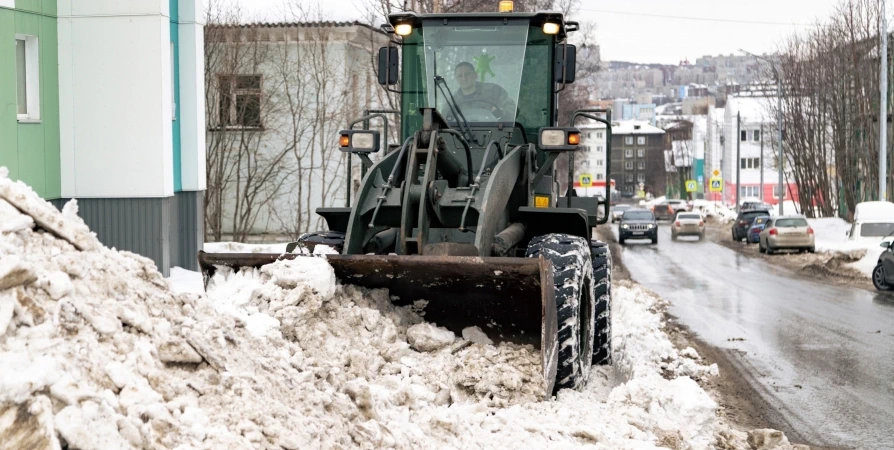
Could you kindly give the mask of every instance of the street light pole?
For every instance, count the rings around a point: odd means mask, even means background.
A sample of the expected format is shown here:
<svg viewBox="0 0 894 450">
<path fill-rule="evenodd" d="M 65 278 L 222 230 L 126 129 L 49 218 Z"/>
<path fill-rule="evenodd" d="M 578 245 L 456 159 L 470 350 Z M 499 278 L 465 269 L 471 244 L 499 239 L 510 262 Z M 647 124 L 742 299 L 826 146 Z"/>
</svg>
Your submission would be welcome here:
<svg viewBox="0 0 894 450">
<path fill-rule="evenodd" d="M 779 197 L 779 216 L 784 215 L 784 199 L 785 195 L 784 178 L 784 168 L 782 133 L 782 101 L 783 93 L 781 79 L 774 63 L 774 70 L 777 80 L 777 99 L 778 103 L 777 116 L 778 159 L 778 175 Z"/>
<path fill-rule="evenodd" d="M 888 54 L 887 29 L 885 9 L 885 1 L 882 0 L 880 19 L 881 23 L 880 32 L 881 41 L 880 62 L 880 104 L 879 127 L 879 201 L 886 201 L 887 185 L 887 87 L 888 76 L 887 74 Z"/>
<path fill-rule="evenodd" d="M 741 190 L 740 180 L 741 164 L 741 158 L 740 153 L 741 141 L 740 118 L 740 114 L 741 113 L 737 112 L 737 127 L 736 140 L 737 144 L 736 149 L 737 154 L 736 163 L 736 192 L 734 197 L 736 202 L 736 212 L 738 213 L 740 210 L 741 198 L 740 200 Z"/>
<path fill-rule="evenodd" d="M 765 199 L 764 192 L 764 148 L 763 144 L 764 138 L 764 129 L 763 122 L 761 122 L 760 127 L 760 199 L 763 203 Z"/>
</svg>

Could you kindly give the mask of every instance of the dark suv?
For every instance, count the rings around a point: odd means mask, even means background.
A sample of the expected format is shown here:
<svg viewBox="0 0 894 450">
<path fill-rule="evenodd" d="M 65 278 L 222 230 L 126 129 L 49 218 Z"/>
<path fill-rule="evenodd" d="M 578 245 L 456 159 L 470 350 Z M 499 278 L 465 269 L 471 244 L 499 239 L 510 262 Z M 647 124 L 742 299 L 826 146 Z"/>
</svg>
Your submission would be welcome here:
<svg viewBox="0 0 894 450">
<path fill-rule="evenodd" d="M 732 241 L 738 241 L 747 238 L 748 233 L 755 219 L 762 216 L 770 216 L 769 211 L 762 209 L 752 209 L 748 210 L 741 210 L 732 226 Z"/>
<path fill-rule="evenodd" d="M 627 239 L 650 239 L 653 244 L 657 244 L 658 238 L 658 225 L 655 217 L 652 211 L 644 209 L 631 209 L 624 212 L 620 220 L 618 231 L 619 237 L 619 243 L 623 245 Z"/>
</svg>

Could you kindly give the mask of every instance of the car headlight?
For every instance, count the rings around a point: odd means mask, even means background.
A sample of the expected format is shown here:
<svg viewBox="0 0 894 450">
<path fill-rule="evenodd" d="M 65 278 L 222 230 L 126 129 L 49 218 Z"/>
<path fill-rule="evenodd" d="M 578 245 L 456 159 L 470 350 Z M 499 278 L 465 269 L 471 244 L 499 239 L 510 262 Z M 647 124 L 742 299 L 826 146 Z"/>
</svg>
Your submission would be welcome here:
<svg viewBox="0 0 894 450">
<path fill-rule="evenodd" d="M 626 229 L 630 227 L 626 224 L 622 224 L 621 227 L 621 228 Z"/>
<path fill-rule="evenodd" d="M 647 228 L 650 229 L 654 228 L 654 225 L 652 224 L 648 224 Z"/>
</svg>

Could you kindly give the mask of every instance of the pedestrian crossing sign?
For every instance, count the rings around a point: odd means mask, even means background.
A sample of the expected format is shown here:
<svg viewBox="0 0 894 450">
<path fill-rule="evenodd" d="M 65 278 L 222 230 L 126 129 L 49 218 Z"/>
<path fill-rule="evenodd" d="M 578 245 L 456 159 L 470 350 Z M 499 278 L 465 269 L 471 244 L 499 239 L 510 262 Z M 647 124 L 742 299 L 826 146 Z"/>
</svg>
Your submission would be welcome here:
<svg viewBox="0 0 894 450">
<path fill-rule="evenodd" d="M 722 190 L 722 178 L 716 177 L 710 179 L 710 192 L 721 192 Z"/>
<path fill-rule="evenodd" d="M 581 187 L 591 187 L 592 185 L 592 178 L 593 178 L 591 174 L 581 174 L 579 178 L 579 182 Z"/>
<path fill-rule="evenodd" d="M 685 187 L 687 192 L 696 192 L 698 188 L 696 180 L 687 180 L 685 183 Z"/>
</svg>

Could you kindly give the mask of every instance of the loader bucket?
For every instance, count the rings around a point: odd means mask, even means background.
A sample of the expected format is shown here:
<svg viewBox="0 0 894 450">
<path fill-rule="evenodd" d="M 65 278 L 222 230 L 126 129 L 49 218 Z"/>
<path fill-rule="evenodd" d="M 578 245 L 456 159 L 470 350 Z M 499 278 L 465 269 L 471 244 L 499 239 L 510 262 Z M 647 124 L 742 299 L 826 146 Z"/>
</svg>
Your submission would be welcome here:
<svg viewBox="0 0 894 450">
<path fill-rule="evenodd" d="M 326 255 L 327 259 L 341 283 L 371 288 L 384 288 L 389 290 L 394 303 L 401 306 L 420 300 L 428 301 L 422 312 L 426 321 L 446 328 L 461 336 L 463 328 L 477 325 L 495 342 L 506 341 L 521 344 L 529 344 L 541 350 L 541 368 L 543 376 L 543 398 L 552 396 L 555 380 L 558 354 L 556 309 L 551 264 L 544 259 L 444 256 L 420 256 Z M 224 253 L 214 254 L 199 252 L 198 261 L 203 273 L 206 285 L 220 265 L 237 270 L 246 267 L 257 268 L 278 260 L 312 256 L 292 254 Z"/>
</svg>

